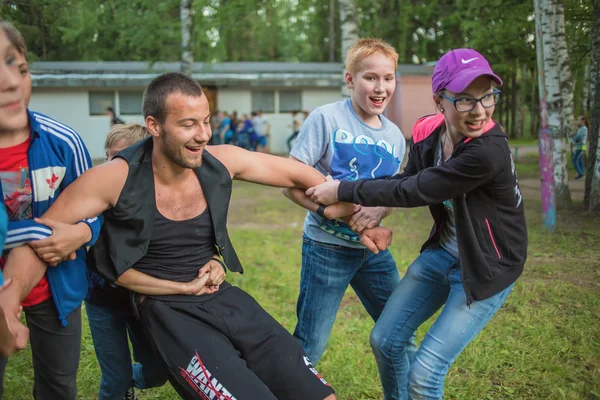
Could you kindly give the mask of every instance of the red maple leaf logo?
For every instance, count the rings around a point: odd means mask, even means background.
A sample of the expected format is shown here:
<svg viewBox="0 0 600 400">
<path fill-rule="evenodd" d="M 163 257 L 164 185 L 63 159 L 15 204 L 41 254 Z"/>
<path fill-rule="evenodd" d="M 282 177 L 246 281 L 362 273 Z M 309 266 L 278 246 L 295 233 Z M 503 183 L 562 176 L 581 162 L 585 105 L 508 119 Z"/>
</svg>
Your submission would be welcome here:
<svg viewBox="0 0 600 400">
<path fill-rule="evenodd" d="M 46 181 L 48 184 L 50 189 L 56 189 L 56 181 L 57 181 L 59 177 L 55 174 L 53 172 L 51 179 L 46 179 Z"/>
</svg>

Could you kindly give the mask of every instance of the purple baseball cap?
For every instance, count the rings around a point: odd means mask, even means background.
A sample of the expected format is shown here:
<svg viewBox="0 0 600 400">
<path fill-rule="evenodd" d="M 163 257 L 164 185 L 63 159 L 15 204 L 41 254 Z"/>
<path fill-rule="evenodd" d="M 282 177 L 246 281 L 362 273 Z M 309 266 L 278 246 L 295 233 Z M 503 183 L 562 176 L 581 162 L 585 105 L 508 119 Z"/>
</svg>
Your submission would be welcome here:
<svg viewBox="0 0 600 400">
<path fill-rule="evenodd" d="M 477 78 L 484 75 L 489 75 L 498 85 L 502 85 L 502 81 L 492 70 L 487 60 L 479 53 L 472 49 L 463 48 L 452 50 L 442 56 L 436 64 L 434 70 L 432 78 L 432 89 L 434 94 L 443 89 L 458 93 L 462 92 Z"/>
</svg>

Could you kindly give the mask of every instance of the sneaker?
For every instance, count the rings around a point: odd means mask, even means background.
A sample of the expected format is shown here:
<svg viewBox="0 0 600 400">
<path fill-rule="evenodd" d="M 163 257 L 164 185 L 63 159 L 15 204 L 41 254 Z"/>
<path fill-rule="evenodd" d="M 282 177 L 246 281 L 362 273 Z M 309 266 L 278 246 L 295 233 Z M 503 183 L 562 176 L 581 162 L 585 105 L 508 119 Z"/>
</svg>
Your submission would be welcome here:
<svg viewBox="0 0 600 400">
<path fill-rule="evenodd" d="M 575 176 L 575 180 L 579 180 L 585 177 L 583 176 L 585 175 L 581 175 L 576 177 Z"/>
<path fill-rule="evenodd" d="M 137 396 L 136 395 L 134 387 L 130 387 L 125 394 L 123 400 L 138 400 Z"/>
</svg>

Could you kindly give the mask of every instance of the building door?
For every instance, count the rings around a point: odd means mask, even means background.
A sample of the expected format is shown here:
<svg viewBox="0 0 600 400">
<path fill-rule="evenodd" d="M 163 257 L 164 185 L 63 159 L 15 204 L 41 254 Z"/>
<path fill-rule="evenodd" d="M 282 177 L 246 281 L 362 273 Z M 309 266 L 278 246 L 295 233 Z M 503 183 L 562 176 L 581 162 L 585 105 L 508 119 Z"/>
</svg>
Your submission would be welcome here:
<svg viewBox="0 0 600 400">
<path fill-rule="evenodd" d="M 217 109 L 217 94 L 218 96 L 217 88 L 213 86 L 203 86 L 203 91 L 207 97 L 208 100 L 211 113 L 214 113 Z"/>
</svg>

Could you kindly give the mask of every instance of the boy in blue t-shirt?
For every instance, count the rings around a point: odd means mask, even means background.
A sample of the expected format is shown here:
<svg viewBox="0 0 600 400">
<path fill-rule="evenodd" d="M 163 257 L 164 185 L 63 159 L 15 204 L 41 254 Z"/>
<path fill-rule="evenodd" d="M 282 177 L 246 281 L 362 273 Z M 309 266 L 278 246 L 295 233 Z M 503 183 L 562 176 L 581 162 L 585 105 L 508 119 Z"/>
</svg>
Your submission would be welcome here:
<svg viewBox="0 0 600 400">
<path fill-rule="evenodd" d="M 314 167 L 324 174 L 339 180 L 371 179 L 390 176 L 398 172 L 405 153 L 406 143 L 400 129 L 382 115 L 395 90 L 395 77 L 398 55 L 391 45 L 377 39 L 361 39 L 347 51 L 345 81 L 351 92 L 351 98 L 322 106 L 314 110 L 304 122 L 290 154 L 292 158 Z M 304 225 L 300 290 L 297 306 L 298 322 L 294 334 L 301 342 L 310 360 L 316 365 L 324 352 L 339 306 L 347 287 L 351 285 L 373 319 L 377 320 L 387 300 L 400 280 L 396 264 L 388 250 L 372 254 L 360 243 L 359 232 L 377 226 L 392 210 L 384 207 L 363 207 L 345 222 L 327 219 L 328 211 L 323 205 L 314 204 L 302 196 L 302 190 L 288 189 L 283 193 L 293 201 L 309 210 Z"/>
</svg>

